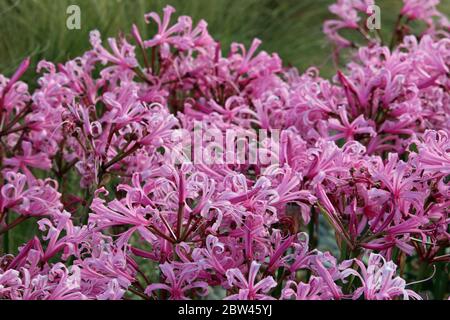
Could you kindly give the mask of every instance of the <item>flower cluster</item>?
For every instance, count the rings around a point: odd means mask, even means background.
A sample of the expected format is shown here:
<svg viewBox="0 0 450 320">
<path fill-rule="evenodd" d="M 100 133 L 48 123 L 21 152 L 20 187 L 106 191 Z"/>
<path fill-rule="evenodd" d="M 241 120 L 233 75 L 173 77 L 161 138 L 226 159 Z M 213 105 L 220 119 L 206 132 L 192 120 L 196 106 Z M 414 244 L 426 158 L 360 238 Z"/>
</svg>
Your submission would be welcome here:
<svg viewBox="0 0 450 320">
<path fill-rule="evenodd" d="M 31 63 L 27 58 L 10 79 L 0 76 L 0 156 L 2 180 L 0 187 L 0 232 L 4 251 L 0 257 L 0 299 L 198 299 L 203 297 L 246 300 L 269 299 L 402 299 L 445 298 L 449 291 L 433 289 L 432 282 L 446 277 L 445 267 L 450 260 L 449 208 L 450 204 L 450 55 L 449 22 L 436 8 L 438 1 L 405 0 L 389 48 L 380 37 L 364 28 L 367 9 L 374 1 L 340 0 L 329 8 L 338 18 L 325 22 L 324 31 L 338 49 L 353 48 L 351 60 L 329 80 L 322 78 L 314 67 L 301 74 L 295 69 L 284 67 L 279 56 L 257 50 L 261 42 L 256 38 L 248 49 L 234 42 L 226 52 L 209 34 L 205 20 L 195 25 L 189 16 L 173 17 L 175 9 L 167 5 L 161 17 L 156 12 L 145 15 L 147 24 L 157 26 L 157 33 L 145 41 L 136 25 L 129 36 L 112 37 L 104 44 L 98 31 L 90 32 L 91 51 L 61 65 L 42 60 L 37 67 L 41 75 L 33 94 L 20 79 Z M 228 129 L 252 138 L 256 129 L 280 131 L 278 150 L 271 164 L 246 161 L 231 163 L 173 162 L 173 156 L 180 139 L 194 138 L 197 123 L 223 137 Z M 37 226 L 35 234 L 19 248 L 11 247 L 9 239 L 22 223 Z M 357 44 L 337 33 L 344 28 L 362 34 L 367 43 Z M 412 34 L 407 24 L 414 20 L 424 21 L 427 27 L 421 35 Z M 259 148 L 270 153 L 263 138 Z M 335 245 L 326 247 L 324 239 L 332 239 Z M 192 137 L 174 135 L 181 130 Z"/>
</svg>

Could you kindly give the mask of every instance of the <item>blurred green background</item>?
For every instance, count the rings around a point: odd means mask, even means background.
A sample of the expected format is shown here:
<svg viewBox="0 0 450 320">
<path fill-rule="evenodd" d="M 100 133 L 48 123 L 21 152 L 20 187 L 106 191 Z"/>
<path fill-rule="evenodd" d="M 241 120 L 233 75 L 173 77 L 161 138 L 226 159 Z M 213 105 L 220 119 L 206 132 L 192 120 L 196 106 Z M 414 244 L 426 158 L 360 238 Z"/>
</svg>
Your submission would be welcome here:
<svg viewBox="0 0 450 320">
<path fill-rule="evenodd" d="M 233 41 L 242 42 L 248 45 L 255 36 L 263 40 L 263 49 L 272 52 L 278 52 L 286 65 L 293 65 L 303 70 L 311 65 L 322 67 L 322 75 L 329 76 L 333 71 L 329 45 L 322 32 L 323 21 L 333 16 L 328 12 L 328 7 L 334 0 L 0 0 L 0 72 L 9 76 L 24 57 L 32 55 L 34 66 L 41 59 L 59 62 L 78 56 L 89 48 L 88 34 L 91 29 L 99 29 L 104 37 L 117 35 L 121 31 L 129 33 L 132 23 L 136 23 L 147 37 L 155 30 L 152 26 L 145 25 L 143 15 L 151 11 L 160 12 L 167 3 L 177 8 L 177 15 L 191 15 L 195 20 L 204 19 L 209 23 L 210 33 L 223 44 L 224 49 Z M 402 0 L 377 0 L 382 9 L 382 32 L 389 35 L 402 3 Z M 73 3 L 81 8 L 82 30 L 67 30 L 66 25 L 66 8 Z M 450 1 L 444 0 L 440 7 L 443 12 L 450 13 Z M 31 72 L 27 72 L 25 80 L 32 80 L 37 76 Z"/>
</svg>

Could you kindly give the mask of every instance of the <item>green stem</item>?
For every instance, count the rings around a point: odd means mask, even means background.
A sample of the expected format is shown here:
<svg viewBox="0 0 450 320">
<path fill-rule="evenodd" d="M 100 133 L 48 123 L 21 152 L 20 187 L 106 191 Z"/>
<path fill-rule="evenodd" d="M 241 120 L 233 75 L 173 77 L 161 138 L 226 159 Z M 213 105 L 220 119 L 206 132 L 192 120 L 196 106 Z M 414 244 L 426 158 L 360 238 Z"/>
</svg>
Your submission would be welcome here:
<svg viewBox="0 0 450 320">
<path fill-rule="evenodd" d="M 418 275 L 418 279 L 421 280 L 426 279 L 427 275 L 427 272 L 429 265 L 428 261 L 423 260 L 421 261 L 420 262 L 420 266 Z M 423 286 L 423 282 L 420 282 L 416 284 L 414 289 L 415 289 L 416 292 L 420 293 L 421 290 L 422 292 Z"/>
<path fill-rule="evenodd" d="M 177 241 L 180 241 L 182 233 L 182 228 L 184 213 L 184 202 L 179 205 L 177 216 L 177 234 L 176 232 Z"/>
<path fill-rule="evenodd" d="M 29 103 L 24 109 L 15 116 L 2 132 L 1 135 L 4 135 L 4 132 L 7 132 L 16 124 L 30 111 L 31 111 L 31 103 Z"/>
<path fill-rule="evenodd" d="M 9 224 L 7 224 L 6 225 L 5 228 L 1 229 L 0 231 L 0 235 L 3 234 L 8 234 L 9 230 L 13 229 L 15 227 L 25 221 L 30 217 L 27 216 L 21 216 Z M 6 217 L 5 220 L 6 224 L 7 223 L 8 217 Z"/>
<path fill-rule="evenodd" d="M 436 300 L 443 300 L 445 297 L 447 291 L 447 287 L 449 284 L 448 278 L 448 274 L 446 271 L 446 264 L 444 263 L 437 263 L 436 265 L 435 263 L 436 269 L 436 274 L 435 281 L 433 287 L 434 288 L 433 297 Z"/>
<path fill-rule="evenodd" d="M 344 291 L 346 294 L 350 294 L 351 293 L 351 289 L 355 278 L 355 275 L 351 275 L 350 278 L 350 279 L 346 285 Z M 354 268 L 355 264 L 355 262 L 353 262 L 351 268 Z"/>
<path fill-rule="evenodd" d="M 345 241 L 346 245 L 351 249 L 349 250 L 354 250 L 354 246 L 352 242 L 350 237 L 344 227 L 341 221 L 337 218 L 331 214 L 327 212 L 327 210 L 318 203 L 317 205 L 320 211 L 326 219 L 329 224 L 341 238 Z"/>
<path fill-rule="evenodd" d="M 136 289 L 130 286 L 130 287 L 127 289 L 131 292 L 136 295 L 140 297 L 144 300 L 151 300 L 151 298 L 144 293 L 139 290 Z"/>
<path fill-rule="evenodd" d="M 315 207 L 311 207 L 311 216 L 312 218 L 308 226 L 310 245 L 310 247 L 316 248 L 318 244 L 319 220 L 318 213 L 315 209 Z"/>
<path fill-rule="evenodd" d="M 5 255 L 9 253 L 9 233 L 10 232 L 6 231 L 3 236 L 3 251 Z M 4 216 L 5 225 L 9 224 L 8 223 L 8 215 L 6 214 L 5 218 Z"/>
<path fill-rule="evenodd" d="M 107 169 L 123 159 L 130 155 L 136 151 L 142 146 L 141 144 L 137 142 L 134 146 L 129 149 L 128 151 L 121 153 L 115 157 L 110 161 L 103 166 L 102 167 L 102 172 L 105 172 Z"/>
<path fill-rule="evenodd" d="M 81 217 L 83 225 L 87 225 L 89 220 L 89 213 L 90 207 L 92 203 L 94 196 L 94 191 L 91 192 L 89 188 L 87 188 L 85 194 L 84 201 L 84 205 L 85 205 L 82 211 L 82 215 Z"/>
<path fill-rule="evenodd" d="M 393 49 L 395 45 L 398 40 L 398 36 L 400 31 L 401 21 L 403 17 L 404 16 L 400 14 L 397 19 L 395 25 L 393 33 L 390 44 L 390 46 L 389 46 L 391 50 Z"/>
</svg>

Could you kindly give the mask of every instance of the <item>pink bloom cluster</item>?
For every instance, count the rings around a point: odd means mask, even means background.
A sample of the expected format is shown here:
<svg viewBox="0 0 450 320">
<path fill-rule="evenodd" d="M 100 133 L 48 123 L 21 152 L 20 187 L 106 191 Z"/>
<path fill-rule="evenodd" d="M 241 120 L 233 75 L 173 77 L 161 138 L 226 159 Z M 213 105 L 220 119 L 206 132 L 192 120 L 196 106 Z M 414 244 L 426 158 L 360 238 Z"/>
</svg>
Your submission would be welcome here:
<svg viewBox="0 0 450 320">
<path fill-rule="evenodd" d="M 224 299 L 422 299 L 430 296 L 419 288 L 433 270 L 450 261 L 449 207 L 450 203 L 450 44 L 447 19 L 435 9 L 438 1 L 406 1 L 400 15 L 409 19 L 394 32 L 392 49 L 363 28 L 367 8 L 374 1 L 340 0 L 329 9 L 339 18 L 325 22 L 325 33 L 340 47 L 358 46 L 346 66 L 331 80 L 322 79 L 314 67 L 301 74 L 295 69 L 286 69 L 277 55 L 259 51 L 260 40 L 254 40 L 249 49 L 236 43 L 224 54 L 220 44 L 208 34 L 206 21 L 195 25 L 188 16 L 173 17 L 174 9 L 168 5 L 161 16 L 153 12 L 145 16 L 147 24 L 157 24 L 157 34 L 145 41 L 135 25 L 129 37 L 109 38 L 106 45 L 96 30 L 91 33 L 92 50 L 62 65 L 41 60 L 37 68 L 42 75 L 33 94 L 20 79 L 31 63 L 27 58 L 10 79 L 0 76 L 0 156 L 2 179 L 0 190 L 0 231 L 5 250 L 0 258 L 0 299 L 196 299 L 214 294 Z M 192 132 L 197 121 L 225 135 L 225 130 L 248 133 L 255 128 L 281 130 L 277 164 L 231 164 L 173 163 L 170 156 L 177 143 L 173 138 L 173 130 L 182 129 Z M 21 248 L 8 248 L 8 238 L 24 222 L 36 224 L 39 230 Z M 341 256 L 320 249 L 323 222 L 327 223 Z M 363 32 L 368 44 L 356 45 L 337 33 L 343 28 Z M 408 33 L 408 21 L 424 20 L 428 28 L 419 36 Z"/>
</svg>

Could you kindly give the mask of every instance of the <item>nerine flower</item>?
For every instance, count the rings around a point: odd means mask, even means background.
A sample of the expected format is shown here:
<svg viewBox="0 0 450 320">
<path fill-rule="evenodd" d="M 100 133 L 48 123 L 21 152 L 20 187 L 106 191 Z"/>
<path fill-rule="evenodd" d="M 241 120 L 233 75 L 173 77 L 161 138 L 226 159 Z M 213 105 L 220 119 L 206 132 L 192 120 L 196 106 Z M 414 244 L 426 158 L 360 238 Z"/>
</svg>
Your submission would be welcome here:
<svg viewBox="0 0 450 320">
<path fill-rule="evenodd" d="M 407 17 L 412 20 L 418 20 L 416 19 L 422 20 L 431 25 L 433 22 L 432 17 L 440 15 L 436 7 L 440 2 L 440 0 L 403 0 L 404 5 L 401 11 L 401 14 Z"/>
<path fill-rule="evenodd" d="M 185 295 L 192 290 L 196 291 L 201 295 L 205 295 L 207 292 L 207 284 L 202 281 L 196 281 L 198 273 L 197 267 L 194 265 L 188 264 L 176 267 L 172 264 L 166 263 L 160 265 L 161 271 L 165 278 L 165 283 L 156 284 L 152 284 L 146 288 L 145 293 L 151 296 L 155 290 L 163 290 L 168 291 L 170 300 L 189 300 L 189 297 Z"/>
<path fill-rule="evenodd" d="M 266 294 L 277 285 L 274 279 L 270 276 L 264 278 L 260 280 L 257 280 L 259 268 L 262 266 L 255 261 L 253 261 L 250 266 L 248 272 L 248 278 L 246 278 L 240 269 L 229 269 L 227 272 L 228 283 L 231 288 L 236 287 L 239 293 L 230 295 L 225 298 L 228 300 L 271 300 L 274 298 Z"/>
<path fill-rule="evenodd" d="M 322 278 L 313 276 L 308 283 L 302 283 L 304 282 L 297 283 L 291 280 L 287 282 L 285 288 L 282 290 L 281 299 L 286 300 L 329 300 L 333 298 L 332 292 L 329 289 Z"/>
<path fill-rule="evenodd" d="M 395 275 L 397 267 L 392 261 L 386 261 L 380 254 L 371 254 L 368 261 L 368 265 L 367 268 L 361 260 L 355 260 L 356 264 L 360 267 L 360 272 L 350 269 L 343 271 L 343 277 L 346 277 L 352 274 L 358 277 L 362 281 L 362 286 L 355 291 L 353 295 L 353 299 L 358 299 L 363 295 L 366 300 L 391 300 L 400 296 L 408 300 L 410 297 L 414 299 L 421 300 L 421 296 L 409 289 L 406 289 L 406 282 L 401 278 Z"/>
</svg>

